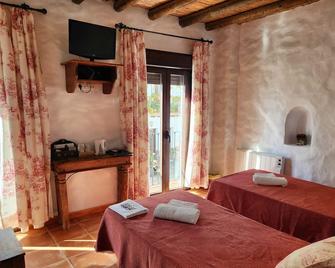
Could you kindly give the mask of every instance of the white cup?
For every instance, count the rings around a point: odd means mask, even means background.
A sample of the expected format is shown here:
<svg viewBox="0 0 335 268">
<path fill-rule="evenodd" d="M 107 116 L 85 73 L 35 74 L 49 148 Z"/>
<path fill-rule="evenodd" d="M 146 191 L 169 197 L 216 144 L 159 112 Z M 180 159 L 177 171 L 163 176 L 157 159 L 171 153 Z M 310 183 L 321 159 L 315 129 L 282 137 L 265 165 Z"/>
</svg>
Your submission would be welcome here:
<svg viewBox="0 0 335 268">
<path fill-rule="evenodd" d="M 105 154 L 105 146 L 106 140 L 104 139 L 100 139 L 102 140 L 96 140 L 94 141 L 95 147 L 95 155 L 98 155 Z"/>
</svg>

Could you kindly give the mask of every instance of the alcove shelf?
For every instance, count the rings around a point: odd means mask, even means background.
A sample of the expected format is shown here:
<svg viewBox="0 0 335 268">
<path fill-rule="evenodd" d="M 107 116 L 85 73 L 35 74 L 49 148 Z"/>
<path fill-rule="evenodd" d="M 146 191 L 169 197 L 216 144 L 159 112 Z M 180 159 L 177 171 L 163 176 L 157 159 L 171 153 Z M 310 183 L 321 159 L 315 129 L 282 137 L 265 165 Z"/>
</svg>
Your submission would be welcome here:
<svg viewBox="0 0 335 268">
<path fill-rule="evenodd" d="M 104 94 L 111 94 L 114 84 L 117 78 L 117 67 L 123 66 L 120 64 L 100 62 L 80 60 L 70 60 L 61 64 L 65 66 L 66 84 L 66 91 L 69 93 L 73 93 L 75 90 L 78 84 L 102 84 L 102 90 Z"/>
<path fill-rule="evenodd" d="M 312 131 L 312 119 L 310 113 L 306 108 L 302 107 L 293 107 L 295 108 L 291 109 L 287 115 L 285 122 L 285 131 L 284 144 L 286 145 L 304 147 L 309 146 L 311 145 Z M 306 139 L 306 144 L 302 145 L 298 145 L 297 142 L 297 135 L 300 135 L 298 134 L 303 134 L 306 136 L 307 140 Z"/>
</svg>

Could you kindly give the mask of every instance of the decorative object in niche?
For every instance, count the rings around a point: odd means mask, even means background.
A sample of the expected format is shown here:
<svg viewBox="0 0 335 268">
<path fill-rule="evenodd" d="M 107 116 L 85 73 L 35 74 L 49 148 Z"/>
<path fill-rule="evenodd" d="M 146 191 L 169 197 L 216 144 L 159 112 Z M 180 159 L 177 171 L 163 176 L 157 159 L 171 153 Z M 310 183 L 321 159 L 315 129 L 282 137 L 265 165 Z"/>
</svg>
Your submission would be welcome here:
<svg viewBox="0 0 335 268">
<path fill-rule="evenodd" d="M 311 127 L 312 121 L 310 113 L 306 108 L 302 107 L 294 107 L 288 114 L 286 118 L 285 125 L 285 132 L 284 143 L 287 145 L 311 145 L 312 130 L 311 132 L 312 126 Z"/>
<path fill-rule="evenodd" d="M 66 78 L 66 89 L 68 93 L 74 93 L 77 84 L 88 84 L 92 85 L 97 84 L 102 84 L 102 89 L 104 94 L 111 94 L 114 84 L 117 78 L 117 67 L 123 65 L 119 64 L 110 63 L 78 60 L 71 60 L 61 64 L 65 66 Z"/>
<path fill-rule="evenodd" d="M 297 134 L 297 145 L 301 146 L 306 145 L 307 145 L 307 135 L 303 134 Z"/>
</svg>

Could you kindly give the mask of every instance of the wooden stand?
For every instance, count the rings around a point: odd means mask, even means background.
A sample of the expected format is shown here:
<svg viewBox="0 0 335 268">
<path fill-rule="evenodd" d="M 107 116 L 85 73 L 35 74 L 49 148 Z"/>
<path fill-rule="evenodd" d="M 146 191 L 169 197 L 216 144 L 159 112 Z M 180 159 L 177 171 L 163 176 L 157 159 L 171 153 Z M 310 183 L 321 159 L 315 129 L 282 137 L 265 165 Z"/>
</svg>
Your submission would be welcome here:
<svg viewBox="0 0 335 268">
<path fill-rule="evenodd" d="M 61 64 L 65 65 L 66 79 L 66 89 L 68 93 L 73 93 L 77 85 L 81 83 L 92 84 L 102 84 L 103 92 L 105 94 L 110 94 L 112 91 L 115 82 L 117 78 L 117 72 L 116 68 L 123 65 L 119 64 L 115 64 L 100 62 L 89 61 L 79 60 L 71 60 Z"/>
<path fill-rule="evenodd" d="M 86 158 L 80 158 L 71 160 L 61 161 L 55 161 L 52 163 L 52 167 L 55 174 L 56 189 L 59 218 L 60 222 L 62 223 L 63 229 L 68 229 L 70 225 L 69 211 L 68 206 L 68 201 L 66 179 L 66 174 L 90 170 L 112 167 L 118 167 L 118 203 L 128 198 L 127 194 L 128 182 L 128 170 L 131 165 L 131 160 L 132 156 L 116 156 L 104 155 L 102 156 L 94 156 Z"/>
</svg>

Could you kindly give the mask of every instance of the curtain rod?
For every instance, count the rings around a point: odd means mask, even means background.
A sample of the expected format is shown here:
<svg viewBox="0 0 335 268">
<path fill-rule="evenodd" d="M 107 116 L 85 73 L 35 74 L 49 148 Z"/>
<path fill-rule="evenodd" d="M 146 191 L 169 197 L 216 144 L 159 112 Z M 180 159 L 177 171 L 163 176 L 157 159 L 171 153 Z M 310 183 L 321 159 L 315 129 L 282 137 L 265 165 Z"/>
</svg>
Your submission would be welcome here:
<svg viewBox="0 0 335 268">
<path fill-rule="evenodd" d="M 196 41 L 207 42 L 211 44 L 213 43 L 213 40 L 207 40 L 202 38 L 198 39 L 199 38 L 194 38 L 182 36 L 170 34 L 159 32 L 142 29 L 137 28 L 129 27 L 126 25 L 122 23 L 117 23 L 119 24 L 115 24 L 115 28 L 120 29 L 127 29 L 150 33 L 173 37 L 184 39 Z"/>
<path fill-rule="evenodd" d="M 42 13 L 43 14 L 47 14 L 47 9 L 43 8 L 39 9 L 37 8 L 33 8 L 28 5 L 29 4 L 23 3 L 21 5 L 17 4 L 13 4 L 0 1 L 0 4 L 7 6 L 19 8 L 27 10 L 30 10 Z"/>
</svg>

